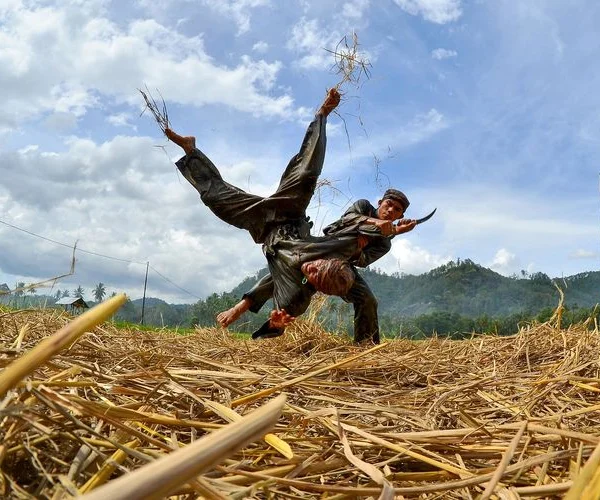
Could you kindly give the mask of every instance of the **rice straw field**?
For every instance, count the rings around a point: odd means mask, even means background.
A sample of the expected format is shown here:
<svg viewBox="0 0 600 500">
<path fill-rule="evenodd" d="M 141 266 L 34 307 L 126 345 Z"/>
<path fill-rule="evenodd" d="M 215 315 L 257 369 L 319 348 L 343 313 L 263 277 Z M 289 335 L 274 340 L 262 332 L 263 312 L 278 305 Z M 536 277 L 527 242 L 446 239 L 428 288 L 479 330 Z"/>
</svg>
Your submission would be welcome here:
<svg viewBox="0 0 600 500">
<path fill-rule="evenodd" d="M 56 310 L 0 310 L 0 498 L 74 498 L 234 498 L 298 499 L 303 498 L 407 498 L 436 499 L 600 498 L 600 333 L 592 324 L 559 329 L 560 316 L 550 323 L 527 326 L 509 337 L 477 336 L 459 342 L 436 337 L 423 341 L 393 340 L 374 347 L 356 347 L 343 338 L 322 331 L 317 323 L 298 321 L 282 338 L 259 341 L 242 340 L 221 329 L 200 329 L 191 335 L 118 329 L 105 320 L 118 305 L 110 300 L 76 319 Z"/>
</svg>

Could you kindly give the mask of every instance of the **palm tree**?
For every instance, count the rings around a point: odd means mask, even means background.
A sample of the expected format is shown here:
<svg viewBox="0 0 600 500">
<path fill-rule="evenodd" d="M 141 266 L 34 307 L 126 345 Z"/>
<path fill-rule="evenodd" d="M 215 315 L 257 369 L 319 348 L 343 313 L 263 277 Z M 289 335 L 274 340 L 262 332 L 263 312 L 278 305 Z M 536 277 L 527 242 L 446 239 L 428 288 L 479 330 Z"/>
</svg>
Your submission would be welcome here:
<svg viewBox="0 0 600 500">
<path fill-rule="evenodd" d="M 97 302 L 101 302 L 106 294 L 106 292 L 105 285 L 101 282 L 99 282 L 93 291 L 93 294 Z"/>
<path fill-rule="evenodd" d="M 80 286 L 82 285 L 78 285 L 78 286 L 73 292 L 74 295 L 73 296 L 77 298 L 83 298 L 84 293 L 84 289 Z"/>
<path fill-rule="evenodd" d="M 62 297 L 62 293 L 60 289 L 57 289 L 56 294 L 55 292 L 54 297 L 57 301 L 58 300 Z"/>
<path fill-rule="evenodd" d="M 63 298 L 68 297 L 70 296 L 70 292 L 69 291 L 65 289 L 62 293 L 62 296 Z"/>
<path fill-rule="evenodd" d="M 23 282 L 17 282 L 15 286 L 14 295 L 14 302 L 15 306 L 19 307 L 19 298 L 24 296 L 25 291 L 24 293 L 25 283 Z"/>
<path fill-rule="evenodd" d="M 28 290 L 31 295 L 35 295 L 37 291 L 37 290 L 33 285 L 31 286 L 30 286 Z"/>
<path fill-rule="evenodd" d="M 25 283 L 23 282 L 17 282 L 15 288 L 14 293 L 15 297 L 20 297 L 24 295 L 24 291 L 23 288 L 25 287 Z"/>
</svg>

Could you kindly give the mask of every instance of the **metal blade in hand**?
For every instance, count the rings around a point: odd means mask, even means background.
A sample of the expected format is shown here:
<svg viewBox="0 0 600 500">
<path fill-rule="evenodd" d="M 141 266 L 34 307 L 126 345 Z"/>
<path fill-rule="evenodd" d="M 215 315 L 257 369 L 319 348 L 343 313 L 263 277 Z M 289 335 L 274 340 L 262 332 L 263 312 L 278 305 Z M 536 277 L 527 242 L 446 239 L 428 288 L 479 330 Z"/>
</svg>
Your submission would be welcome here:
<svg viewBox="0 0 600 500">
<path fill-rule="evenodd" d="M 428 220 L 433 216 L 437 209 L 436 207 L 431 213 L 424 217 L 420 219 L 417 219 L 416 222 L 417 225 L 422 223 Z"/>
</svg>

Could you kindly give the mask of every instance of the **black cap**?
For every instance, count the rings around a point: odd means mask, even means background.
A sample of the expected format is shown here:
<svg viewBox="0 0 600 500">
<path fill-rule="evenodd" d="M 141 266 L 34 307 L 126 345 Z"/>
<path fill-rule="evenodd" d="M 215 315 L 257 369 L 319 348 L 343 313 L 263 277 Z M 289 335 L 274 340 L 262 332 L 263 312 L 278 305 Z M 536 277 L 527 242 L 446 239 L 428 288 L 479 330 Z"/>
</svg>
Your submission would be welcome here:
<svg viewBox="0 0 600 500">
<path fill-rule="evenodd" d="M 400 203 L 405 211 L 410 204 L 408 199 L 405 194 L 398 190 L 391 188 L 386 190 L 383 196 L 383 200 L 387 199 L 391 199 L 396 201 Z"/>
</svg>

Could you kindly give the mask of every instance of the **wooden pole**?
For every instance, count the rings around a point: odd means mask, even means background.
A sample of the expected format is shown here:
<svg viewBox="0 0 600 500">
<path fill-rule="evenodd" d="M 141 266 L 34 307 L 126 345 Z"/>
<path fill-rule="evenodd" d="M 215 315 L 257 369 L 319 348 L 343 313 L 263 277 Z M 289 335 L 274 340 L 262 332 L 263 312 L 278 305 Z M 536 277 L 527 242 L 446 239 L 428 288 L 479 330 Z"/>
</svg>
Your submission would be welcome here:
<svg viewBox="0 0 600 500">
<path fill-rule="evenodd" d="M 144 286 L 143 297 L 142 305 L 141 320 L 140 324 L 143 325 L 144 323 L 145 301 L 146 297 L 146 293 L 148 276 L 149 261 L 147 261 L 146 269 Z"/>
</svg>

